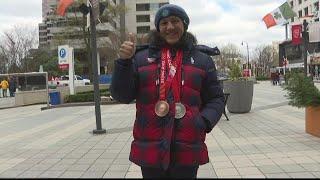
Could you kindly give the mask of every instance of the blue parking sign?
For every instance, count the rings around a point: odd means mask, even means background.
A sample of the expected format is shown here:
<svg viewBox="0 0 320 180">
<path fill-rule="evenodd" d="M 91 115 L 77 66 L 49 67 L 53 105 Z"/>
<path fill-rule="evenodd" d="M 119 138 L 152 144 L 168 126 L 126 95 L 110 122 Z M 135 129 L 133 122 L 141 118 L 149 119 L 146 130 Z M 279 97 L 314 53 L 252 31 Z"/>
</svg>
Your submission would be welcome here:
<svg viewBox="0 0 320 180">
<path fill-rule="evenodd" d="M 59 56 L 62 58 L 65 58 L 66 56 L 66 49 L 62 48 L 61 48 L 59 52 Z"/>
</svg>

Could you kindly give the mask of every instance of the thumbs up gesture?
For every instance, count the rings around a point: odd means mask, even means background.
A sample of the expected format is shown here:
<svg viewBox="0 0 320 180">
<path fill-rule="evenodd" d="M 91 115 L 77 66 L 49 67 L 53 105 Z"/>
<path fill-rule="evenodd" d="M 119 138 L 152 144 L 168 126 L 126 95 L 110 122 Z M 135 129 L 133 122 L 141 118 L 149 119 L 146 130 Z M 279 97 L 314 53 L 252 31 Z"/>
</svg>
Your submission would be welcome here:
<svg viewBox="0 0 320 180">
<path fill-rule="evenodd" d="M 135 48 L 136 42 L 135 37 L 133 33 L 129 33 L 128 38 L 128 40 L 123 43 L 120 48 L 119 54 L 121 59 L 131 59 L 135 52 Z"/>
</svg>

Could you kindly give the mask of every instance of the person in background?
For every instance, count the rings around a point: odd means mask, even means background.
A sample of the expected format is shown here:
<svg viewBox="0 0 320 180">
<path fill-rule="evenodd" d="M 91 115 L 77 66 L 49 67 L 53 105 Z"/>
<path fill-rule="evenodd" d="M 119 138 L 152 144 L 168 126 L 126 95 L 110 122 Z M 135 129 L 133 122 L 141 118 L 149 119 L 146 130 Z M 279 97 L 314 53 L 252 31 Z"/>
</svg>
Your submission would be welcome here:
<svg viewBox="0 0 320 180">
<path fill-rule="evenodd" d="M 15 96 L 16 88 L 16 80 L 14 76 L 11 76 L 9 82 L 9 87 L 10 97 L 14 97 Z"/>
<path fill-rule="evenodd" d="M 9 86 L 8 82 L 5 77 L 1 82 L 0 86 L 1 84 L 2 93 L 3 97 L 7 97 L 7 90 Z"/>
<path fill-rule="evenodd" d="M 155 18 L 155 24 L 156 30 L 151 31 L 148 37 L 149 46 L 138 50 L 135 45 L 135 38 L 131 33 L 128 40 L 122 44 L 119 52 L 120 57 L 116 62 L 110 89 L 113 98 L 122 103 L 129 103 L 136 99 L 136 119 L 134 123 L 133 134 L 134 139 L 131 145 L 130 160 L 141 167 L 143 178 L 196 178 L 199 166 L 209 162 L 208 151 L 205 143 L 206 133 L 210 133 L 220 119 L 224 109 L 224 97 L 222 88 L 217 78 L 217 72 L 214 62 L 211 57 L 196 48 L 197 42 L 195 37 L 187 31 L 189 23 L 189 17 L 182 7 L 172 4 L 168 4 L 161 7 L 157 12 Z"/>
</svg>

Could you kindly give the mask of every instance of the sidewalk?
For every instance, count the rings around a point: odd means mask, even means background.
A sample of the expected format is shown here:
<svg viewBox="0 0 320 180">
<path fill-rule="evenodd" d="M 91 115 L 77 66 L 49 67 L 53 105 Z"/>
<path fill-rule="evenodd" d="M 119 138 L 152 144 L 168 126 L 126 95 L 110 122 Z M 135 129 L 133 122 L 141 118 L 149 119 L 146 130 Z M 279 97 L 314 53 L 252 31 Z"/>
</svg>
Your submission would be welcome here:
<svg viewBox="0 0 320 180">
<path fill-rule="evenodd" d="M 0 178 L 57 178 L 80 178 L 141 178 L 140 168 L 128 160 L 132 138 L 132 130 L 135 114 L 135 105 L 114 104 L 101 106 L 102 126 L 107 130 L 107 134 L 101 135 L 94 135 L 90 132 L 96 128 L 94 106 L 84 106 L 55 108 L 43 111 L 39 110 L 46 105 L 38 105 L 0 110 L 1 115 L 0 124 Z M 304 109 L 298 109 L 287 105 L 283 90 L 278 86 L 274 86 L 268 81 L 255 84 L 252 112 L 245 114 L 229 114 L 230 121 L 226 121 L 224 115 L 211 133 L 207 134 L 206 142 L 209 149 L 210 163 L 199 167 L 198 178 L 275 178 L 287 177 L 298 178 L 320 178 L 320 139 L 305 133 L 304 114 Z"/>
</svg>

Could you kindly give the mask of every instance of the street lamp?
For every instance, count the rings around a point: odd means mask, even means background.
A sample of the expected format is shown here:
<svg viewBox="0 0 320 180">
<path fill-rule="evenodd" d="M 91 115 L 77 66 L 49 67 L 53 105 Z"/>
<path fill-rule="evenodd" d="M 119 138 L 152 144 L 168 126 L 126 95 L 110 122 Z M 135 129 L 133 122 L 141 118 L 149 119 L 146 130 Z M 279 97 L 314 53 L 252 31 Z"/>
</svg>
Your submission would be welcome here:
<svg viewBox="0 0 320 180">
<path fill-rule="evenodd" d="M 243 44 L 246 43 L 247 49 L 247 68 L 249 72 L 249 52 L 248 43 L 246 41 L 242 41 L 241 45 L 245 45 Z"/>
<path fill-rule="evenodd" d="M 305 19 L 303 22 L 303 30 L 302 34 L 303 38 L 303 45 L 304 49 L 303 51 L 304 67 L 304 73 L 306 77 L 308 74 L 308 66 L 307 59 L 308 45 L 309 41 L 308 43 L 308 37 L 307 39 L 308 33 L 307 31 L 308 23 Z"/>
</svg>

